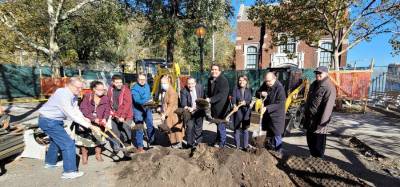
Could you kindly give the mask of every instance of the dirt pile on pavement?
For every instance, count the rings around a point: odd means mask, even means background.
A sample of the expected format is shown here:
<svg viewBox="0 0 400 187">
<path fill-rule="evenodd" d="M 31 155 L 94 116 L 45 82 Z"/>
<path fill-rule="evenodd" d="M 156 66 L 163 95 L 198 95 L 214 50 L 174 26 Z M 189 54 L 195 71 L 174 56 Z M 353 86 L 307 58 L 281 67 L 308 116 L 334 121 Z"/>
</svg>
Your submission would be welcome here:
<svg viewBox="0 0 400 187">
<path fill-rule="evenodd" d="M 175 150 L 161 147 L 157 147 L 143 154 L 135 155 L 129 164 L 121 163 L 122 167 L 118 168 L 115 172 L 118 178 L 116 185 L 129 186 L 294 186 L 289 177 L 281 170 L 276 167 L 277 161 L 269 152 L 262 150 L 255 153 L 247 153 L 242 151 L 231 149 L 221 149 L 205 146 L 207 145 L 199 145 L 195 151 L 185 150 Z"/>
<path fill-rule="evenodd" d="M 131 186 L 297 186 L 313 186 L 317 185 L 328 186 L 365 186 L 365 184 L 351 174 L 338 168 L 335 164 L 320 159 L 312 158 L 304 158 L 291 156 L 278 159 L 272 154 L 264 149 L 256 149 L 250 153 L 232 149 L 220 149 L 203 145 L 198 146 L 195 151 L 185 150 L 178 150 L 161 147 L 156 147 L 149 151 L 143 154 L 134 155 L 132 161 L 120 163 L 113 172 L 118 179 L 116 185 Z"/>
<path fill-rule="evenodd" d="M 290 177 L 294 183 L 298 186 L 369 186 L 358 178 L 347 172 L 341 169 L 335 164 L 328 161 L 325 161 L 319 158 L 312 158 L 314 157 L 305 158 L 292 156 L 288 156 L 290 157 L 283 158 L 278 165 L 278 167 L 285 171 Z"/>
</svg>

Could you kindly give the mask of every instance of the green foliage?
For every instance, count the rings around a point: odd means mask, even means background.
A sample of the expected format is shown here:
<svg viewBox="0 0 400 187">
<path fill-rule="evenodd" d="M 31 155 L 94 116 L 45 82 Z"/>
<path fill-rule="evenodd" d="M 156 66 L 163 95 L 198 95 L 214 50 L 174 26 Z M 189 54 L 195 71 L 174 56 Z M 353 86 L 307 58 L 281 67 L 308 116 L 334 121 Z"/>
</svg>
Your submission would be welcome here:
<svg viewBox="0 0 400 187">
<path fill-rule="evenodd" d="M 97 59 L 101 59 L 108 62 L 119 62 L 123 57 L 114 50 L 123 42 L 123 38 L 119 37 L 122 33 L 121 26 L 124 22 L 124 14 L 121 10 L 120 5 L 104 3 L 90 6 L 83 9 L 84 14 L 79 14 L 65 21 L 65 23 L 61 25 L 57 31 L 58 33 L 58 39 L 57 41 L 61 47 L 60 48 L 61 54 L 73 48 L 77 53 L 81 63 L 89 63 L 94 61 Z"/>
<path fill-rule="evenodd" d="M 200 23 L 207 27 L 207 31 L 205 49 L 205 56 L 208 58 L 211 54 L 209 49 L 210 47 L 209 41 L 212 32 L 223 32 L 227 25 L 227 21 L 234 15 L 229 1 L 220 0 L 216 1 L 202 0 L 196 1 L 186 0 L 180 1 L 170 0 L 166 1 L 160 0 L 151 1 L 143 0 L 132 1 L 131 5 L 136 17 L 143 19 L 145 24 L 143 30 L 143 44 L 157 46 L 157 52 L 166 51 L 166 53 L 161 53 L 163 57 L 166 54 L 170 61 L 173 60 L 181 64 L 192 64 L 191 68 L 198 68 L 199 57 L 197 37 L 195 35 L 195 30 Z M 226 45 L 220 47 L 230 47 L 233 45 Z"/>
<path fill-rule="evenodd" d="M 13 19 L 14 20 L 10 20 L 19 31 L 23 33 L 34 41 L 44 46 L 46 46 L 48 38 L 48 29 L 47 25 L 48 23 L 47 6 L 45 1 L 41 0 L 20 0 L 16 1 L 5 2 L 0 4 L 0 12 Z M 32 48 L 29 48 L 15 33 L 11 31 L 0 21 L 0 40 L 3 42 L 0 42 L 0 50 L 3 52 L 13 52 L 21 48 L 32 51 Z"/>
</svg>

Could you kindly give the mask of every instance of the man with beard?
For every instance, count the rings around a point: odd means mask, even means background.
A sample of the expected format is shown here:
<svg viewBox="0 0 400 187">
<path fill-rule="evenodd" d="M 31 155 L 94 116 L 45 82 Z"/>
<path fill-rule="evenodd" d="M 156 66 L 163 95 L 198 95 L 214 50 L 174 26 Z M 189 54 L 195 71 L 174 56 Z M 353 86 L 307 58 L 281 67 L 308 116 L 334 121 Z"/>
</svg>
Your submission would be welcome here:
<svg viewBox="0 0 400 187">
<path fill-rule="evenodd" d="M 108 96 L 110 100 L 111 110 L 111 118 L 112 130 L 116 136 L 122 140 L 127 146 L 131 145 L 131 134 L 132 136 L 131 130 L 130 123 L 131 125 L 133 117 L 132 106 L 132 98 L 130 89 L 125 85 L 123 83 L 122 77 L 119 75 L 114 75 L 112 78 L 112 86 L 108 90 Z M 119 151 L 121 146 L 112 142 L 119 142 L 116 140 L 111 142 L 113 149 L 115 153 Z"/>
</svg>

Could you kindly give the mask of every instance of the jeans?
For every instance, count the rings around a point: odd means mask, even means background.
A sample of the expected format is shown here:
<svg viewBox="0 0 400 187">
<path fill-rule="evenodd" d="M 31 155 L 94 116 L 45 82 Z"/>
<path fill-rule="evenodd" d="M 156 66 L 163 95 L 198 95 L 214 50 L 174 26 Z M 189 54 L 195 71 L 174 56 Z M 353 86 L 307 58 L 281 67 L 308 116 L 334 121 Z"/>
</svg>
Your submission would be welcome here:
<svg viewBox="0 0 400 187">
<path fill-rule="evenodd" d="M 235 129 L 235 138 L 236 148 L 240 148 L 240 142 L 241 144 L 240 139 L 241 135 L 243 135 L 243 148 L 248 148 L 249 136 L 249 131 L 246 129 Z"/>
<path fill-rule="evenodd" d="M 46 154 L 45 161 L 46 164 L 54 165 L 57 163 L 58 153 L 60 150 L 63 160 L 63 166 L 64 172 L 72 172 L 77 171 L 76 154 L 75 143 L 73 139 L 69 136 L 65 130 L 63 121 L 50 119 L 40 116 L 39 119 L 39 127 L 49 136 L 50 140 L 50 144 L 48 150 Z"/>
<path fill-rule="evenodd" d="M 316 157 L 320 157 L 321 159 L 324 155 L 326 143 L 326 134 L 318 134 L 314 133 L 311 131 L 307 131 L 306 135 L 307 141 L 308 146 L 310 151 L 311 156 Z"/>
<path fill-rule="evenodd" d="M 147 136 L 149 142 L 147 143 L 153 143 L 154 141 L 155 129 L 153 125 L 153 118 L 152 113 L 150 109 L 146 109 L 143 111 L 135 109 L 134 108 L 135 123 L 138 124 L 143 124 L 143 122 L 146 124 L 146 128 Z M 134 145 L 138 148 L 142 148 L 144 147 L 143 138 L 144 134 L 143 130 L 139 130 L 138 128 L 135 133 L 135 140 Z"/>
<path fill-rule="evenodd" d="M 274 136 L 270 137 L 270 142 L 269 142 L 272 147 L 275 151 L 280 151 L 282 147 L 282 136 L 278 135 L 279 136 Z"/>
<path fill-rule="evenodd" d="M 219 141 L 219 147 L 222 148 L 225 146 L 226 142 L 226 125 L 228 125 L 224 123 L 221 123 L 217 124 L 217 137 L 216 141 Z"/>
</svg>

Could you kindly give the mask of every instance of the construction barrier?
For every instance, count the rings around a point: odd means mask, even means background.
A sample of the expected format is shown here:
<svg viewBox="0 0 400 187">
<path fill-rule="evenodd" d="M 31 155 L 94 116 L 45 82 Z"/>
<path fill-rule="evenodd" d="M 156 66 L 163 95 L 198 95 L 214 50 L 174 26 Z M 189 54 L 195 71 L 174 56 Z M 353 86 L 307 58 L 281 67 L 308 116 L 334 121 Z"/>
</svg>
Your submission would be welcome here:
<svg viewBox="0 0 400 187">
<path fill-rule="evenodd" d="M 41 94 L 44 96 L 51 96 L 56 90 L 58 88 L 64 87 L 68 82 L 70 78 L 69 77 L 55 78 L 50 77 L 46 77 L 44 78 L 40 78 Z"/>
<path fill-rule="evenodd" d="M 367 99 L 369 94 L 369 89 L 371 81 L 371 75 L 372 71 L 370 70 L 343 70 L 341 71 L 331 71 L 330 70 L 329 75 L 333 83 L 335 84 L 337 92 L 337 98 L 339 98 L 357 100 Z"/>
<path fill-rule="evenodd" d="M 0 100 L 11 100 L 15 101 L 16 98 L 37 98 L 43 95 L 47 96 L 52 93 L 53 93 L 55 89 L 65 84 L 65 80 L 63 78 L 51 79 L 52 72 L 50 67 L 43 67 L 35 66 L 31 67 L 21 66 L 10 64 L 0 64 Z M 80 73 L 79 70 L 65 68 L 63 73 L 66 77 L 77 76 L 81 75 L 82 78 L 86 80 L 86 84 L 85 88 L 88 88 L 89 84 L 92 80 L 100 80 L 106 83 L 106 84 L 110 84 L 111 78 L 114 74 L 122 74 L 118 72 L 111 72 L 88 70 L 82 70 Z M 137 78 L 132 74 L 124 74 L 125 82 L 129 83 L 134 81 Z M 50 87 L 54 86 L 54 88 Z"/>
<path fill-rule="evenodd" d="M 52 70 L 48 67 L 26 67 L 7 64 L 0 64 L 0 99 L 9 99 L 29 97 L 33 98 L 42 95 L 48 96 L 55 91 L 55 89 L 64 86 L 68 78 L 50 78 Z M 338 97 L 357 99 L 367 98 L 371 75 L 371 71 L 349 71 L 343 70 L 338 75 L 338 80 L 336 83 L 338 87 Z M 249 87 L 255 92 L 262 83 L 264 76 L 271 69 L 264 69 L 262 70 L 240 70 L 242 71 L 231 70 L 223 71 L 223 74 L 227 77 L 231 92 L 237 83 L 237 78 L 241 75 L 246 75 L 249 79 Z M 112 72 L 94 71 L 90 70 L 80 71 L 72 69 L 64 69 L 64 75 L 69 77 L 81 75 L 82 78 L 86 80 L 86 84 L 85 88 L 89 88 L 89 83 L 93 80 L 101 80 L 107 85 L 111 83 L 111 76 L 119 72 Z M 310 83 L 315 80 L 314 69 L 310 69 L 294 70 L 297 72 L 288 74 L 295 69 L 288 69 L 287 73 L 283 72 L 278 74 L 278 79 L 285 85 L 292 87 L 301 82 L 300 79 L 307 79 Z M 200 84 L 207 88 L 207 81 L 209 76 L 209 72 L 200 72 L 196 71 L 191 74 L 197 81 Z M 125 82 L 130 83 L 136 80 L 135 74 L 124 74 Z M 181 88 L 186 85 L 187 78 L 181 78 Z M 288 75 L 296 77 L 293 79 L 288 79 Z M 332 71 L 330 76 L 338 74 Z M 294 82 L 284 82 L 289 80 Z M 286 87 L 286 90 L 291 89 Z"/>
</svg>

